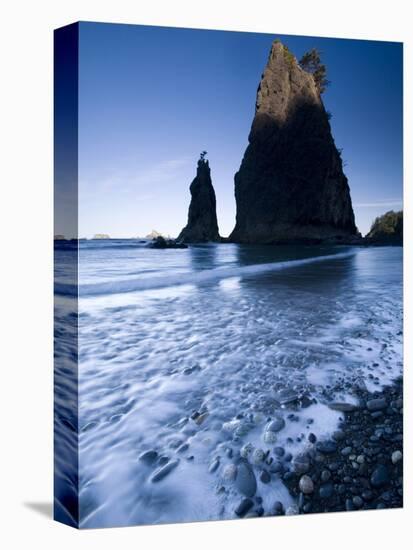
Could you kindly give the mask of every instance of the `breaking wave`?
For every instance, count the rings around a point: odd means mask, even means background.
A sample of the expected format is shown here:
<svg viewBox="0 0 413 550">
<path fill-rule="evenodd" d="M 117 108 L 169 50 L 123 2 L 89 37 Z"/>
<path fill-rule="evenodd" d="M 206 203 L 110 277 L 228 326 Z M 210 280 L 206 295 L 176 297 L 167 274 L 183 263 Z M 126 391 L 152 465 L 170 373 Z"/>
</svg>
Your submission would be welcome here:
<svg viewBox="0 0 413 550">
<path fill-rule="evenodd" d="M 267 263 L 243 266 L 239 266 L 211 269 L 207 269 L 197 272 L 190 272 L 172 276 L 158 276 L 147 279 L 138 278 L 111 282 L 107 282 L 90 284 L 84 284 L 79 286 L 79 296 L 93 296 L 134 292 L 144 290 L 149 290 L 174 286 L 192 284 L 200 284 L 212 281 L 241 276 L 248 276 L 280 271 L 290 268 L 299 267 L 305 265 L 350 257 L 354 255 L 354 251 L 347 251 L 339 253 L 294 260 Z M 63 293 L 67 293 L 66 285 L 60 285 L 57 290 Z"/>
</svg>

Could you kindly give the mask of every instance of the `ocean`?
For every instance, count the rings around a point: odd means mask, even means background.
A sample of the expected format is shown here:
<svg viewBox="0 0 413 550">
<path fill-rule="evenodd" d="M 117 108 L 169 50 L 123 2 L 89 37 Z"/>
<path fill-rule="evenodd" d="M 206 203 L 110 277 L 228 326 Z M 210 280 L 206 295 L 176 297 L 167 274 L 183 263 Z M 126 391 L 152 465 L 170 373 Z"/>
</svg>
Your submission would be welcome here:
<svg viewBox="0 0 413 550">
<path fill-rule="evenodd" d="M 357 390 L 378 391 L 402 375 L 402 247 L 267 246 L 224 244 L 191 245 L 188 249 L 156 250 L 137 240 L 79 240 L 79 280 L 78 357 L 80 526 L 95 527 L 233 518 L 239 499 L 239 481 L 234 480 L 234 465 L 245 455 L 250 459 L 263 509 L 268 510 L 276 500 L 287 507 L 294 502 L 281 477 L 273 475 L 270 483 L 262 475 L 274 447 L 283 448 L 284 460 L 292 460 L 308 447 L 310 433 L 319 440 L 330 436 L 337 428 L 343 413 L 328 407 L 333 402 L 357 403 Z M 70 295 L 70 282 L 62 276 L 56 287 L 58 294 Z M 271 432 L 267 426 L 275 419 L 283 428 Z"/>
</svg>

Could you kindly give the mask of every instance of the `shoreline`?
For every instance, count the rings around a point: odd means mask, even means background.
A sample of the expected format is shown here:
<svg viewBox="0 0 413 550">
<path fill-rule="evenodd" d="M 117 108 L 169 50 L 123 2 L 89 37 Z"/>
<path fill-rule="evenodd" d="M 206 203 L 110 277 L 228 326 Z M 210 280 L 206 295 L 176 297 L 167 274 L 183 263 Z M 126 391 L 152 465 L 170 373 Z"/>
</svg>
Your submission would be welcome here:
<svg viewBox="0 0 413 550">
<path fill-rule="evenodd" d="M 386 387 L 381 391 L 373 393 L 359 389 L 355 393 L 361 403 L 357 406 L 342 407 L 342 412 L 340 426 L 330 439 L 316 440 L 312 439 L 313 446 L 293 464 L 291 470 L 284 474 L 283 481 L 296 501 L 296 505 L 285 510 L 276 502 L 272 515 L 295 514 L 397 508 L 403 507 L 403 379 L 399 376 L 392 385 Z"/>
</svg>

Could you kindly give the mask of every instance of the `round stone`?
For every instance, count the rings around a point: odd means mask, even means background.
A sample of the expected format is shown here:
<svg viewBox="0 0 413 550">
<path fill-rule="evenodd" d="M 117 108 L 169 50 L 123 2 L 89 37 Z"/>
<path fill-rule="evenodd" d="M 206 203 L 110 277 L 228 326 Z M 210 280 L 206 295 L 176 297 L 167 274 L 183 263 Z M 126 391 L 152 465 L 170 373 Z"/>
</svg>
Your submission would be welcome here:
<svg viewBox="0 0 413 550">
<path fill-rule="evenodd" d="M 253 471 L 250 465 L 246 462 L 242 462 L 238 467 L 238 471 L 236 479 L 236 486 L 239 492 L 246 496 L 250 498 L 254 496 L 257 488 L 257 484 L 255 476 Z"/>
<path fill-rule="evenodd" d="M 284 428 L 285 426 L 285 422 L 283 418 L 281 417 L 277 417 L 269 423 L 266 429 L 267 431 L 274 432 L 278 432 Z"/>
<path fill-rule="evenodd" d="M 233 481 L 236 479 L 237 473 L 237 466 L 234 464 L 229 464 L 224 467 L 222 474 L 222 478 L 226 481 Z"/>
<path fill-rule="evenodd" d="M 299 488 L 302 493 L 306 495 L 313 493 L 314 489 L 314 484 L 311 478 L 307 475 L 303 475 L 300 479 L 299 484 Z"/>
<path fill-rule="evenodd" d="M 389 481 L 389 474 L 388 470 L 386 466 L 379 464 L 374 470 L 371 476 L 370 481 L 372 486 L 376 488 L 382 487 L 382 486 L 386 485 Z"/>
<path fill-rule="evenodd" d="M 393 464 L 397 464 L 398 462 L 402 460 L 403 456 L 401 451 L 399 450 L 397 450 L 392 453 L 391 458 Z"/>
<path fill-rule="evenodd" d="M 261 449 L 255 449 L 252 454 L 252 462 L 257 465 L 264 461 L 265 455 L 264 451 Z"/>
</svg>

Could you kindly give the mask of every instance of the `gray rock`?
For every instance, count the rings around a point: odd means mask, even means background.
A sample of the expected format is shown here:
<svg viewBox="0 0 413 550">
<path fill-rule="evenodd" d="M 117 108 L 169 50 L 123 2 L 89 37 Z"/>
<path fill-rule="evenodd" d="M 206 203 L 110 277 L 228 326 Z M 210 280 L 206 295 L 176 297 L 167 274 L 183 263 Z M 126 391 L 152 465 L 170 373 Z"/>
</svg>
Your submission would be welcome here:
<svg viewBox="0 0 413 550">
<path fill-rule="evenodd" d="M 209 467 L 209 472 L 212 473 L 216 471 L 220 465 L 220 461 L 218 457 L 211 462 L 211 463 Z"/>
<path fill-rule="evenodd" d="M 285 420 L 281 417 L 277 417 L 269 423 L 266 429 L 268 431 L 277 433 L 285 427 Z"/>
<path fill-rule="evenodd" d="M 293 459 L 292 463 L 292 467 L 294 472 L 298 474 L 304 474 L 308 472 L 310 468 L 310 464 L 308 458 L 304 455 L 298 455 Z"/>
<path fill-rule="evenodd" d="M 336 452 L 337 448 L 336 442 L 327 440 L 328 441 L 321 441 L 316 444 L 316 450 L 321 453 L 326 454 L 331 454 Z"/>
<path fill-rule="evenodd" d="M 320 498 L 325 499 L 329 498 L 333 495 L 334 491 L 334 487 L 332 483 L 326 483 L 322 485 L 321 485 L 319 489 L 319 494 Z"/>
<path fill-rule="evenodd" d="M 307 475 L 303 475 L 300 479 L 299 484 L 299 488 L 302 493 L 306 495 L 313 493 L 314 489 L 314 484 L 311 478 Z"/>
<path fill-rule="evenodd" d="M 271 481 L 271 477 L 269 473 L 265 470 L 262 470 L 261 474 L 260 475 L 260 481 L 265 484 L 267 484 Z"/>
<path fill-rule="evenodd" d="M 238 467 L 238 471 L 235 483 L 236 487 L 240 493 L 250 498 L 254 496 L 256 492 L 257 486 L 255 475 L 252 469 L 249 464 L 245 462 L 241 462 Z"/>
<path fill-rule="evenodd" d="M 171 472 L 177 467 L 180 461 L 179 459 L 176 459 L 169 462 L 165 465 L 157 469 L 153 474 L 151 478 L 151 482 L 158 482 L 165 478 Z"/>
<path fill-rule="evenodd" d="M 236 479 L 237 475 L 237 466 L 234 464 L 229 464 L 224 467 L 222 474 L 223 479 L 226 481 L 233 481 Z"/>
<path fill-rule="evenodd" d="M 373 471 L 370 479 L 371 485 L 375 488 L 379 488 L 384 486 L 388 483 L 390 479 L 388 470 L 386 466 L 381 464 L 380 463 Z"/>
<path fill-rule="evenodd" d="M 154 450 L 149 450 L 144 452 L 139 456 L 139 460 L 149 465 L 154 463 L 158 457 L 158 453 Z"/>
<path fill-rule="evenodd" d="M 358 405 L 342 402 L 333 402 L 328 405 L 330 409 L 335 410 L 341 412 L 353 412 L 359 409 Z"/>
<path fill-rule="evenodd" d="M 239 517 L 243 517 L 250 511 L 254 504 L 253 501 L 249 498 L 244 498 L 239 504 L 235 510 L 235 514 Z"/>
<path fill-rule="evenodd" d="M 398 462 L 402 460 L 403 456 L 401 451 L 399 450 L 397 450 L 392 453 L 391 458 L 393 464 L 397 464 Z"/>
<path fill-rule="evenodd" d="M 366 406 L 368 410 L 373 412 L 377 411 L 380 411 L 387 408 L 387 402 L 385 398 L 376 398 L 378 399 L 374 399 L 367 401 Z"/>
</svg>

